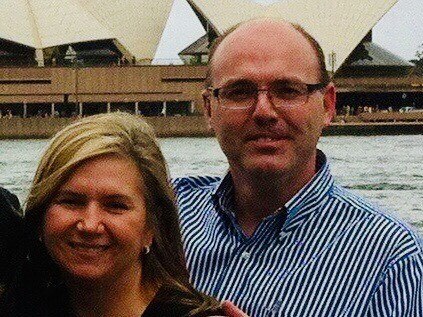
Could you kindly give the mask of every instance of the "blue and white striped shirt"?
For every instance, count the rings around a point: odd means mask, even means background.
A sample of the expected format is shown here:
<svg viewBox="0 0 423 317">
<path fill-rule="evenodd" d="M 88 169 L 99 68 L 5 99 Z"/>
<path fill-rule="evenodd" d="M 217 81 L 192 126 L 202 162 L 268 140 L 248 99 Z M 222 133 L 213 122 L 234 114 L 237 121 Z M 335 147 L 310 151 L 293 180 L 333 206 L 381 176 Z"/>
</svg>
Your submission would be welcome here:
<svg viewBox="0 0 423 317">
<path fill-rule="evenodd" d="M 277 316 L 293 317 L 340 316 L 382 316 L 423 317 L 423 253 L 419 238 L 407 226 L 385 214 L 356 195 L 335 184 L 325 158 L 324 163 L 312 180 L 289 201 L 279 212 L 264 219 L 251 238 L 246 237 L 237 223 L 233 210 L 233 187 L 229 173 L 224 179 L 213 177 L 188 177 L 174 180 L 180 212 L 181 227 L 188 268 L 196 288 L 221 300 L 230 299 L 252 317 Z"/>
</svg>

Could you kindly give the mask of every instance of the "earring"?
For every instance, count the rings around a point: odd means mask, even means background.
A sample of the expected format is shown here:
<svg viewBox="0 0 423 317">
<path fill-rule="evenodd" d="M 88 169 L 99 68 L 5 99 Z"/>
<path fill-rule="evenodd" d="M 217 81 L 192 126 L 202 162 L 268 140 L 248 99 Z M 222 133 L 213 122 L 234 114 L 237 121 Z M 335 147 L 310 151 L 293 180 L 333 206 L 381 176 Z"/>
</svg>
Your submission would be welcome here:
<svg viewBox="0 0 423 317">
<path fill-rule="evenodd" d="M 144 251 L 145 254 L 148 254 L 150 251 L 150 246 L 145 246 Z"/>
<path fill-rule="evenodd" d="M 81 231 L 84 230 L 85 226 L 85 224 L 83 220 L 81 219 L 79 219 L 76 225 L 77 230 Z"/>
</svg>

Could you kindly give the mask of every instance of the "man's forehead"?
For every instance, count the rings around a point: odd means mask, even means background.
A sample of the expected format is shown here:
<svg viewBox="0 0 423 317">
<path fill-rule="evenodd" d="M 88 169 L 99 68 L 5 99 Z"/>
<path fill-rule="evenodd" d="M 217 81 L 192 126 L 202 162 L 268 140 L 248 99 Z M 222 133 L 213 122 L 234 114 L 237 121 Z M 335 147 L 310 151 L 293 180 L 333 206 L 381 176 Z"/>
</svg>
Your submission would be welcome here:
<svg viewBox="0 0 423 317">
<path fill-rule="evenodd" d="M 224 68 L 233 66 L 232 63 L 238 63 L 241 61 L 246 61 L 250 58 L 260 59 L 264 63 L 271 63 L 278 60 L 291 61 L 287 64 L 293 64 L 297 62 L 303 67 L 312 69 L 311 73 L 319 72 L 319 64 L 316 51 L 307 38 L 289 23 L 281 20 L 260 19 L 247 22 L 241 25 L 235 30 L 224 38 L 216 50 L 212 61 L 213 73 L 218 72 Z"/>
<path fill-rule="evenodd" d="M 280 33 L 291 32 L 297 32 L 292 24 L 292 23 L 282 20 L 273 19 L 267 18 L 262 18 L 260 19 L 256 19 L 248 21 L 242 23 L 233 31 L 226 37 L 229 39 L 232 37 L 240 36 L 242 37 L 247 34 L 251 34 L 256 32 L 260 33 L 267 30 L 267 33 L 273 33 L 277 37 Z"/>
</svg>

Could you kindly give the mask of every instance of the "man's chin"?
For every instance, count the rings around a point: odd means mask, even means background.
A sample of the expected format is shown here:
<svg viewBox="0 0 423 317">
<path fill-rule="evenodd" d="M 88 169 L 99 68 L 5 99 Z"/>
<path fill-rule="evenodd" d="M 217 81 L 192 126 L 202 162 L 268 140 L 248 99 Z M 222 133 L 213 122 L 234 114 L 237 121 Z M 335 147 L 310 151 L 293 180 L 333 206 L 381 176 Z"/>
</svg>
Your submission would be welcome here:
<svg viewBox="0 0 423 317">
<path fill-rule="evenodd" d="M 247 160 L 244 165 L 244 170 L 250 174 L 259 176 L 262 175 L 270 176 L 273 175 L 275 176 L 279 174 L 285 173 L 289 168 L 289 164 L 284 158 L 276 157 L 259 157 L 252 160 Z"/>
</svg>

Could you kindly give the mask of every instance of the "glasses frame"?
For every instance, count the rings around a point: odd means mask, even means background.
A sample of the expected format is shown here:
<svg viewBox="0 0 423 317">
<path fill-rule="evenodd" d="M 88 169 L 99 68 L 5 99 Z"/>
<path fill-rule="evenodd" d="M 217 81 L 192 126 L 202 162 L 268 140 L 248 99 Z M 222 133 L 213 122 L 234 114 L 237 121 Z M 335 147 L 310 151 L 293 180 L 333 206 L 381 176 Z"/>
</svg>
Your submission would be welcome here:
<svg viewBox="0 0 423 317">
<path fill-rule="evenodd" d="M 209 86 L 207 89 L 211 92 L 212 96 L 217 99 L 218 102 L 220 107 L 231 110 L 244 110 L 252 108 L 254 105 L 254 103 L 247 107 L 227 107 L 221 104 L 219 93 L 222 88 L 226 88 L 224 86 L 218 87 Z M 302 104 L 298 106 L 297 107 L 301 106 L 307 103 L 310 96 L 310 95 L 316 91 L 321 90 L 327 86 L 329 84 L 320 82 L 320 83 L 311 84 L 300 82 L 297 83 L 304 84 L 307 90 L 306 94 L 305 92 L 306 99 L 303 104 Z M 257 94 L 256 97 L 257 99 L 259 93 L 264 92 L 269 93 L 269 89 L 258 89 L 256 90 Z M 283 108 L 280 106 L 275 105 L 272 99 L 271 94 L 268 98 L 276 108 Z"/>
</svg>

